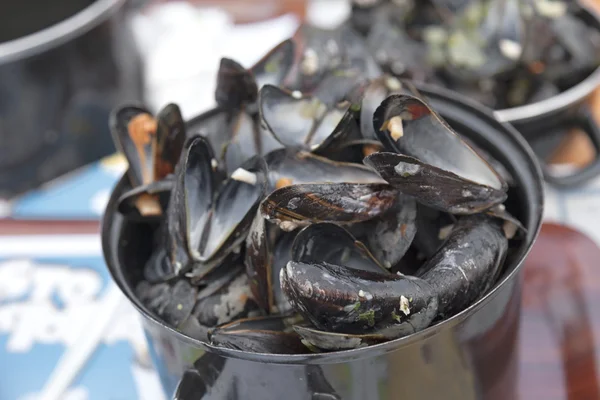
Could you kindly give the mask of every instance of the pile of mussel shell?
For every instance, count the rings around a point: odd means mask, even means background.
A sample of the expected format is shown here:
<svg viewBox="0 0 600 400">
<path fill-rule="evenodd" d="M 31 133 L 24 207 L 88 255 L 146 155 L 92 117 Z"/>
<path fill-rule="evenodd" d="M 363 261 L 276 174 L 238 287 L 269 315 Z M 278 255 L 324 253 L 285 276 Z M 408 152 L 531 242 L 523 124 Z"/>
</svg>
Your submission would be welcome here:
<svg viewBox="0 0 600 400">
<path fill-rule="evenodd" d="M 466 94 L 495 109 L 511 108 L 548 99 L 579 83 L 600 66 L 600 30 L 580 17 L 585 13 L 578 1 L 567 0 L 352 0 L 352 15 L 346 23 L 360 32 L 379 65 L 387 72 L 396 76 L 435 83 Z"/>
<path fill-rule="evenodd" d="M 452 316 L 482 297 L 497 281 L 512 243 L 519 243 L 524 227 L 503 208 L 512 179 L 505 170 L 492 167 L 500 164 L 465 141 L 429 105 L 413 85 L 382 73 L 367 51 L 359 35 L 346 27 L 331 32 L 304 25 L 292 39 L 284 41 L 249 69 L 230 59 L 222 59 L 217 78 L 216 107 L 186 123 L 177 105 L 171 103 L 155 114 L 139 105 L 124 105 L 113 112 L 110 123 L 115 142 L 129 162 L 128 176 L 131 188 L 119 198 L 118 211 L 131 222 L 153 227 L 152 251 L 134 292 L 147 309 L 167 325 L 191 337 L 217 346 L 261 353 L 292 354 L 343 350 L 367 346 L 406 336 Z"/>
</svg>

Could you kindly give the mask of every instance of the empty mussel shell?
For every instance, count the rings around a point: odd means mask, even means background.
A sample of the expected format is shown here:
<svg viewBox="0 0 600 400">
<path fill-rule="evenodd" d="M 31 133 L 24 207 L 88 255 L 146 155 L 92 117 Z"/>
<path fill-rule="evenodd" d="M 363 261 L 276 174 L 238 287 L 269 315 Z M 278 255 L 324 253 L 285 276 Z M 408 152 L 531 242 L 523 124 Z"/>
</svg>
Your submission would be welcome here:
<svg viewBox="0 0 600 400">
<path fill-rule="evenodd" d="M 261 213 L 270 221 L 278 224 L 283 231 L 291 231 L 300 226 L 312 223 L 321 222 L 353 223 L 369 220 L 380 215 L 389 209 L 394 203 L 398 193 L 388 185 L 380 184 L 328 183 L 322 184 L 300 184 L 283 187 L 272 192 L 261 204 Z"/>
<path fill-rule="evenodd" d="M 438 317 L 442 319 L 450 317 L 463 310 L 485 294 L 492 286 L 498 277 L 505 259 L 508 247 L 508 241 L 501 228 L 502 224 L 495 218 L 482 214 L 461 217 L 454 226 L 445 244 L 422 267 L 416 274 L 431 286 L 434 294 L 439 300 Z"/>
<path fill-rule="evenodd" d="M 402 193 L 412 196 L 421 203 L 437 209 L 455 214 L 471 214 L 480 212 L 504 201 L 507 197 L 507 192 L 469 181 L 453 173 L 422 162 L 415 158 L 395 153 L 381 152 L 369 155 L 364 159 L 364 163 L 373 168 L 391 185 Z"/>
<path fill-rule="evenodd" d="M 220 107 L 226 110 L 238 110 L 244 106 L 255 102 L 258 95 L 258 89 L 254 78 L 251 72 L 232 59 L 222 57 L 217 75 L 217 80 L 215 92 L 215 100 Z"/>
<path fill-rule="evenodd" d="M 354 334 L 330 332 L 318 330 L 310 327 L 295 325 L 294 329 L 298 335 L 302 338 L 302 342 L 309 348 L 327 352 L 330 351 L 337 351 L 348 350 L 370 346 L 387 341 L 388 339 L 382 335 L 376 334 Z"/>
<path fill-rule="evenodd" d="M 270 316 L 266 317 L 256 317 L 236 320 L 228 324 L 222 325 L 215 329 L 210 334 L 210 343 L 216 345 L 223 347 L 245 351 L 275 354 L 298 354 L 307 353 L 308 349 L 302 343 L 300 336 L 293 330 L 292 325 L 300 319 L 296 316 Z"/>
<path fill-rule="evenodd" d="M 178 105 L 171 103 L 163 107 L 157 114 L 157 133 L 155 155 L 154 165 L 155 173 L 155 180 L 161 180 L 169 175 L 174 173 L 175 168 L 180 158 L 186 139 L 186 126 L 180 109 Z"/>
<path fill-rule="evenodd" d="M 258 61 L 254 66 L 250 68 L 256 82 L 258 89 L 266 85 L 280 85 L 288 74 L 294 62 L 294 58 L 295 44 L 292 39 L 287 39 L 276 46 Z"/>
<path fill-rule="evenodd" d="M 386 183 L 375 171 L 361 164 L 333 161 L 327 158 L 303 151 L 298 151 L 294 149 L 279 149 L 269 154 L 265 157 L 269 170 L 269 180 L 271 189 L 279 189 L 283 187 L 296 184 L 317 183 Z"/>
<path fill-rule="evenodd" d="M 353 109 L 351 102 L 347 101 L 330 108 L 318 98 L 310 95 L 300 95 L 272 85 L 265 85 L 261 90 L 259 96 L 259 107 L 261 116 L 267 128 L 283 146 L 299 148 L 309 151 L 316 151 L 334 147 L 341 141 L 350 135 L 358 136 L 358 129 L 356 113 Z"/>
<path fill-rule="evenodd" d="M 300 313 L 318 329 L 331 332 L 361 334 L 366 333 L 379 333 L 389 338 L 400 337 L 427 327 L 437 314 L 437 299 L 430 285 L 422 279 L 382 272 L 378 273 L 354 269 L 322 262 L 316 263 L 305 263 L 290 261 L 280 275 L 281 284 L 294 310 Z"/>
<path fill-rule="evenodd" d="M 292 247 L 291 257 L 292 261 L 307 263 L 325 262 L 337 265 L 342 265 L 349 268 L 377 273 L 385 273 L 387 272 L 378 262 L 363 243 L 357 240 L 344 228 L 332 223 L 315 223 L 301 230 L 296 237 Z"/>
</svg>

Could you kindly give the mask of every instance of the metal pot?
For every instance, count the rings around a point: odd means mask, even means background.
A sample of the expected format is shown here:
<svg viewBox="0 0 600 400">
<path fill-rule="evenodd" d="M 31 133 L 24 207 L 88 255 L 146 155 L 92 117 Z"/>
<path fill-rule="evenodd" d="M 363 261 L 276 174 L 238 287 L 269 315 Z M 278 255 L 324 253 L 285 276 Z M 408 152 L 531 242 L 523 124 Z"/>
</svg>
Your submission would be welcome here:
<svg viewBox="0 0 600 400">
<path fill-rule="evenodd" d="M 42 7 L 37 0 L 10 1 L 0 7 L 0 99 L 0 197 L 11 197 L 71 170 L 114 152 L 107 123 L 110 110 L 120 101 L 138 101 L 142 99 L 141 67 L 128 18 L 127 0 L 65 0 Z"/>
<path fill-rule="evenodd" d="M 550 140 L 555 148 L 562 135 L 567 129 L 578 128 L 587 134 L 596 151 L 596 156 L 593 162 L 584 168 L 568 176 L 555 176 L 542 164 L 544 174 L 547 181 L 557 186 L 566 187 L 576 186 L 585 183 L 600 173 L 600 129 L 584 103 L 586 99 L 600 84 L 600 68 L 597 68 L 592 74 L 575 86 L 557 95 L 543 101 L 512 108 L 494 111 L 494 115 L 499 121 L 510 123 L 514 126 L 532 143 L 538 140 Z M 600 30 L 600 15 L 590 8 L 582 4 L 581 9 L 577 16 L 588 25 Z"/>
<path fill-rule="evenodd" d="M 130 186 L 125 174 L 114 190 L 104 216 L 102 228 L 102 242 L 105 259 L 113 279 L 142 315 L 150 352 L 167 396 L 179 399 L 351 399 L 494 399 L 515 398 L 511 394 L 516 376 L 514 351 L 520 311 L 521 276 L 520 269 L 539 231 L 543 206 L 542 177 L 533 153 L 521 136 L 510 125 L 497 122 L 489 110 L 452 92 L 423 85 L 421 89 L 431 104 L 452 126 L 494 157 L 515 177 L 516 186 L 511 191 L 507 208 L 521 219 L 528 230 L 527 237 L 506 264 L 506 269 L 495 287 L 481 299 L 458 315 L 413 335 L 371 347 L 332 353 L 301 355 L 281 355 L 250 353 L 211 346 L 186 336 L 162 323 L 135 297 L 133 289 L 141 277 L 142 268 L 149 256 L 153 230 L 150 225 L 126 221 L 116 210 L 118 197 Z M 120 240 L 126 235 L 128 241 Z"/>
</svg>

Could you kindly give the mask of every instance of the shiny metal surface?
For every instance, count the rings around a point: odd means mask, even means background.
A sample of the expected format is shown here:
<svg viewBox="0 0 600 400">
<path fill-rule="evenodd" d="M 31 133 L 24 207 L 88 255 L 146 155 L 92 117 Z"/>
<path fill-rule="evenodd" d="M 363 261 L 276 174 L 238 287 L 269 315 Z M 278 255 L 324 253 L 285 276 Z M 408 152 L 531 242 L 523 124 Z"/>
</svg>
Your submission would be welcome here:
<svg viewBox="0 0 600 400">
<path fill-rule="evenodd" d="M 117 198 L 128 185 L 125 176 L 113 191 L 102 225 L 102 239 L 105 258 L 114 280 L 144 317 L 144 324 L 152 357 L 167 395 L 180 399 L 396 399 L 510 399 L 516 389 L 515 344 L 518 332 L 522 275 L 520 268 L 536 237 L 541 223 L 543 200 L 540 170 L 530 149 L 514 129 L 495 120 L 489 111 L 454 93 L 425 86 L 419 87 L 431 104 L 454 128 L 471 139 L 501 162 L 516 179 L 518 188 L 511 191 L 508 209 L 519 217 L 528 229 L 527 238 L 507 262 L 505 271 L 492 291 L 463 312 L 439 324 L 413 335 L 371 347 L 335 353 L 302 355 L 277 355 L 250 353 L 213 347 L 187 337 L 157 320 L 134 296 L 132 288 L 139 277 L 138 271 L 148 257 L 147 244 L 151 237 L 151 228 L 125 222 L 115 211 Z M 126 243 L 121 240 L 121 235 L 129 237 Z M 499 385 L 504 389 L 499 392 L 495 390 Z M 133 229 L 137 235 L 128 236 Z"/>
</svg>

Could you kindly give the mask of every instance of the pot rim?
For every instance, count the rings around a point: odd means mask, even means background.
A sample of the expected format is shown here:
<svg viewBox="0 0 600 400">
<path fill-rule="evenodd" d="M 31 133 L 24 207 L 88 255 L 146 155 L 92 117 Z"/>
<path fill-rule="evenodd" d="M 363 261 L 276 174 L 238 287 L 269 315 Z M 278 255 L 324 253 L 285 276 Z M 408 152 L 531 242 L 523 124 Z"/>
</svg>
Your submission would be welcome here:
<svg viewBox="0 0 600 400">
<path fill-rule="evenodd" d="M 95 0 L 93 3 L 78 12 L 63 20 L 49 27 L 19 38 L 4 42 L 0 42 L 0 65 L 8 63 L 15 60 L 35 55 L 58 46 L 72 39 L 85 33 L 105 20 L 118 8 L 124 4 L 126 0 Z"/>
<path fill-rule="evenodd" d="M 115 213 L 104 213 L 101 225 L 101 235 L 103 253 L 110 274 L 125 295 L 143 317 L 143 324 L 151 324 L 153 328 L 168 330 L 171 335 L 184 343 L 204 349 L 220 356 L 264 363 L 279 364 L 330 364 L 339 363 L 387 354 L 418 341 L 432 337 L 440 332 L 458 324 L 482 308 L 490 301 L 499 294 L 500 289 L 516 277 L 539 234 L 543 220 L 544 194 L 542 172 L 532 149 L 516 129 L 509 124 L 497 121 L 490 109 L 464 96 L 450 90 L 420 83 L 417 88 L 426 92 L 443 97 L 449 101 L 459 103 L 471 109 L 474 114 L 479 114 L 500 125 L 507 135 L 509 140 L 516 141 L 516 145 L 531 162 L 531 171 L 536 179 L 539 204 L 535 206 L 539 208 L 536 224 L 530 228 L 531 240 L 522 250 L 520 256 L 515 262 L 515 267 L 484 296 L 459 313 L 437 324 L 410 335 L 386 342 L 361 348 L 324 353 L 302 354 L 277 354 L 249 352 L 215 346 L 190 337 L 169 326 L 144 309 L 133 293 L 133 288 L 125 284 L 118 267 L 112 265 L 111 242 L 109 238 L 112 232 Z M 116 210 L 116 197 L 113 191 L 106 210 Z M 115 190 L 127 182 L 127 170 L 115 187 Z"/>
<path fill-rule="evenodd" d="M 600 66 L 582 81 L 574 86 L 550 98 L 537 102 L 507 109 L 495 110 L 492 114 L 501 122 L 507 122 L 511 123 L 518 122 L 523 122 L 557 112 L 569 107 L 577 103 L 582 100 L 597 88 L 600 83 Z M 600 15 L 596 10 L 585 4 L 580 3 L 582 10 L 590 15 L 595 21 L 598 29 L 600 29 Z"/>
</svg>

